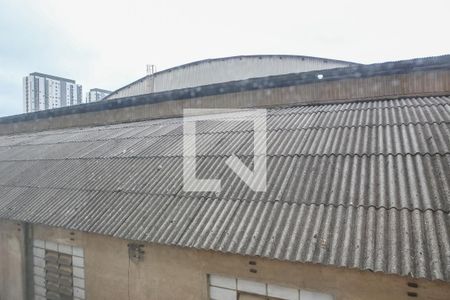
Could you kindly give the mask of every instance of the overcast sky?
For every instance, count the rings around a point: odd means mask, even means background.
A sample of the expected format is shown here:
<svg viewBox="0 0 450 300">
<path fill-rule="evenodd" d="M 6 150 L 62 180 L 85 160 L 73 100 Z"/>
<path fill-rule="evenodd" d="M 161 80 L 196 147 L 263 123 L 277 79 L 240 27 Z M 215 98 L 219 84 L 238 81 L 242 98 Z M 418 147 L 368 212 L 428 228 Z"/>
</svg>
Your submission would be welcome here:
<svg viewBox="0 0 450 300">
<path fill-rule="evenodd" d="M 297 1 L 247 1 L 241 0 L 211 1 L 179 0 L 137 1 L 91 0 L 65 1 L 42 0 L 38 1 L 0 0 L 0 116 L 22 113 L 22 77 L 31 72 L 41 72 L 73 79 L 82 84 L 84 92 L 95 87 L 114 90 L 145 75 L 145 64 L 155 64 L 158 70 L 202 59 L 245 54 L 288 54 L 307 55 L 369 63 L 445 54 L 450 54 L 449 21 L 450 1 Z"/>
</svg>

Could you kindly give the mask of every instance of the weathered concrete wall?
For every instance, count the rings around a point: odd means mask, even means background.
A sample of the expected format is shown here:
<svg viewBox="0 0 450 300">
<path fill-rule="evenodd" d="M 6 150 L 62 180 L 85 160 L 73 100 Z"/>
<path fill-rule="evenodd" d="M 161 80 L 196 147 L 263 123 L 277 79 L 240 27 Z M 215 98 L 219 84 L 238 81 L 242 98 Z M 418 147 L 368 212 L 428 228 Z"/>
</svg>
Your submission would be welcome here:
<svg viewBox="0 0 450 300">
<path fill-rule="evenodd" d="M 23 253 L 24 249 L 23 238 L 23 224 L 0 220 L 0 300 L 7 300 L 24 299 L 25 295 L 23 271 L 24 266 Z"/>
<path fill-rule="evenodd" d="M 406 293 L 411 290 L 418 293 L 418 299 L 447 299 L 450 294 L 450 283 L 415 280 L 397 276 L 309 264 L 293 263 L 205 251 L 156 245 L 145 245 L 144 260 L 136 263 L 129 260 L 128 255 L 127 241 L 104 236 L 64 230 L 34 225 L 33 230 L 34 238 L 83 247 L 85 253 L 86 299 L 105 300 L 123 299 L 144 300 L 171 300 L 175 299 L 196 300 L 208 300 L 207 274 L 220 274 L 231 277 L 246 278 L 263 282 L 330 293 L 336 296 L 336 300 L 377 299 L 411 299 Z M 13 292 L 18 296 L 20 289 L 17 285 L 19 278 L 17 265 L 21 263 L 16 251 L 8 251 L 2 259 L 2 299 L 22 299 L 20 298 L 3 296 Z M 12 236 L 9 248 L 17 250 L 16 225 L 1 223 L 2 236 Z M 5 275 L 4 261 L 14 261 L 14 276 Z M 418 283 L 418 288 L 408 288 L 408 282 Z M 249 265 L 250 260 L 255 261 L 257 265 Z M 250 268 L 256 269 L 257 273 L 250 272 Z"/>
<path fill-rule="evenodd" d="M 212 96 L 199 97 L 132 106 L 115 109 L 70 114 L 49 118 L 6 123 L 0 123 L 0 135 L 47 130 L 52 129 L 112 124 L 160 118 L 165 118 L 181 116 L 184 108 L 240 108 L 286 106 L 312 104 L 340 103 L 402 97 L 414 97 L 436 95 L 450 95 L 450 70 L 430 70 L 400 74 L 354 79 L 346 79 L 311 83 L 278 88 L 254 90 L 232 93 L 220 94 Z"/>
</svg>

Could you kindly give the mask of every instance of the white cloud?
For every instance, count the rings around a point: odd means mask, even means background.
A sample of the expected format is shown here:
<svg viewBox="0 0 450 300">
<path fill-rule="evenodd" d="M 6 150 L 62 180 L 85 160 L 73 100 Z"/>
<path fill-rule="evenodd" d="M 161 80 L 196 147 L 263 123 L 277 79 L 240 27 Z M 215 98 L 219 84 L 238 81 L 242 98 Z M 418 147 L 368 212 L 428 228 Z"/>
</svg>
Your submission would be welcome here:
<svg viewBox="0 0 450 300">
<path fill-rule="evenodd" d="M 15 111 L 21 112 L 21 77 L 34 70 L 72 78 L 83 84 L 85 90 L 95 87 L 115 89 L 145 75 L 145 64 L 150 63 L 156 64 L 159 70 L 199 59 L 244 54 L 299 54 L 326 57 L 368 63 L 450 53 L 450 41 L 447 37 L 447 16 L 450 6 L 446 1 L 391 1 L 383 0 L 374 2 L 358 1 L 225 1 L 122 1 L 84 0 L 72 2 L 51 0 L 29 1 L 0 0 L 0 20 L 0 33 L 4 41 L 0 45 L 0 61 L 3 73 L 17 81 L 18 90 L 11 99 L 0 99 L 0 103 L 20 102 Z M 11 112 L 0 108 L 1 115 Z M 2 82 L 0 86 L 10 83 Z"/>
</svg>

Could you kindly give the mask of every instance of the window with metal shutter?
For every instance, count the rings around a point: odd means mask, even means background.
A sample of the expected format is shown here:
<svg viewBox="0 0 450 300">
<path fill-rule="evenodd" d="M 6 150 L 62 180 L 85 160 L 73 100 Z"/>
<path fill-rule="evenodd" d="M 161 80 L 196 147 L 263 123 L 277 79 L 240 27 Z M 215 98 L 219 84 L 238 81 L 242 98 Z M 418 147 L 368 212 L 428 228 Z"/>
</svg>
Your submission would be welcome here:
<svg viewBox="0 0 450 300">
<path fill-rule="evenodd" d="M 85 300 L 84 259 L 84 248 L 61 244 L 49 241 L 37 240 L 33 240 L 33 262 L 34 266 L 33 275 L 35 300 L 64 300 L 68 299 L 81 300 Z"/>
<path fill-rule="evenodd" d="M 334 295 L 290 287 L 246 279 L 230 277 L 219 275 L 209 274 L 208 278 L 209 288 L 209 299 L 212 300 L 334 300 Z"/>
<path fill-rule="evenodd" d="M 60 300 L 73 299 L 73 275 L 72 256 L 70 255 L 57 252 L 49 250 L 46 250 L 45 258 L 46 266 L 45 268 L 46 272 L 46 280 L 47 298 L 51 300 Z"/>
</svg>

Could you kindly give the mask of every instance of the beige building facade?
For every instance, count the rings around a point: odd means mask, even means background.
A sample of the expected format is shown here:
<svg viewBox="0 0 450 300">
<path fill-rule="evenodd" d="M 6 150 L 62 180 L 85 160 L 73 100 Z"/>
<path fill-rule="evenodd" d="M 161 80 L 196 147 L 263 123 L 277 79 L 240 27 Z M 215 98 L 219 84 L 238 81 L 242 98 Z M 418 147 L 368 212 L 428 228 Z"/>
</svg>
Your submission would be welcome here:
<svg viewBox="0 0 450 300">
<path fill-rule="evenodd" d="M 450 287 L 448 283 L 424 280 L 359 270 L 310 264 L 295 263 L 261 258 L 153 244 L 142 244 L 142 257 L 138 260 L 130 259 L 129 247 L 130 241 L 88 233 L 77 232 L 37 225 L 32 225 L 29 231 L 33 239 L 81 248 L 84 254 L 85 299 L 112 300 L 132 299 L 137 300 L 157 299 L 162 300 L 180 299 L 189 300 L 204 300 L 211 299 L 211 291 L 215 286 L 209 283 L 215 280 L 214 284 L 228 286 L 225 279 L 236 279 L 246 283 L 255 283 L 254 292 L 237 291 L 238 299 L 284 299 L 276 297 L 263 297 L 258 295 L 258 286 L 266 284 L 268 289 L 286 288 L 287 293 L 294 290 L 305 291 L 304 295 L 316 294 L 323 298 L 303 297 L 307 299 L 333 299 L 337 300 L 378 299 L 447 299 L 450 294 Z M 26 263 L 23 225 L 12 221 L 0 221 L 0 268 L 2 276 L 0 282 L 0 299 L 26 299 L 27 289 L 24 276 L 29 276 L 30 269 L 24 273 Z"/>
</svg>

